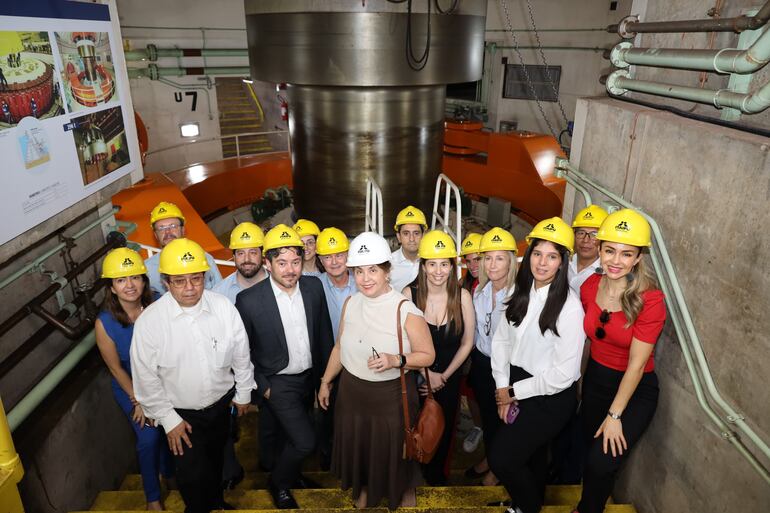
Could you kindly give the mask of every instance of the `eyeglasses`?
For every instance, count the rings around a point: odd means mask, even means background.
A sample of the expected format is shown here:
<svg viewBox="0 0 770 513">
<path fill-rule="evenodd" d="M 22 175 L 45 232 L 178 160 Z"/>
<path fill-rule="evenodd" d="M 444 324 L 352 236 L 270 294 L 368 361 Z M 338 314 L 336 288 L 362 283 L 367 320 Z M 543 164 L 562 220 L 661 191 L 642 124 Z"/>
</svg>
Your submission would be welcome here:
<svg viewBox="0 0 770 513">
<path fill-rule="evenodd" d="M 490 335 L 491 328 L 491 324 L 492 312 L 490 312 L 485 315 L 484 331 L 486 336 Z"/>
<path fill-rule="evenodd" d="M 598 233 L 597 231 L 593 231 L 577 230 L 575 233 L 575 237 L 578 238 L 587 238 L 596 239 Z"/>
<path fill-rule="evenodd" d="M 595 331 L 595 335 L 596 339 L 600 340 L 606 337 L 606 331 L 603 327 L 609 322 L 611 314 L 608 310 L 604 309 L 599 316 L 599 321 L 601 322 L 601 326 L 598 326 Z"/>
<path fill-rule="evenodd" d="M 204 274 L 197 274 L 197 275 L 186 277 L 169 277 L 169 284 L 176 289 L 180 289 L 185 287 L 188 283 L 195 287 L 199 286 L 203 283 L 204 279 Z"/>
<path fill-rule="evenodd" d="M 178 229 L 181 225 L 176 223 L 172 224 L 160 226 L 155 226 L 155 231 L 161 232 L 170 231 Z"/>
</svg>

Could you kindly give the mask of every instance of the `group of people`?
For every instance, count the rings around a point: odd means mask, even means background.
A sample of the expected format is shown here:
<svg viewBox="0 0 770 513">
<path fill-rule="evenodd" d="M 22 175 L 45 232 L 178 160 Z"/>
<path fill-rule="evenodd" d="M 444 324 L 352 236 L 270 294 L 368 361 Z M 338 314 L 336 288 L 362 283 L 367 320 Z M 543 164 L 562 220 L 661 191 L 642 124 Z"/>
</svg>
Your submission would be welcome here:
<svg viewBox="0 0 770 513">
<path fill-rule="evenodd" d="M 615 474 L 652 419 L 658 399 L 652 351 L 665 321 L 665 302 L 645 264 L 643 253 L 651 244 L 649 225 L 640 213 L 626 209 L 610 213 L 592 204 L 577 214 L 571 226 L 557 216 L 538 223 L 526 237 L 527 247 L 518 264 L 519 247 L 510 232 L 498 227 L 481 234 L 469 234 L 458 248 L 449 234 L 428 228 L 424 213 L 411 205 L 399 212 L 394 227 L 400 248 L 393 252 L 385 238 L 367 231 L 350 240 L 339 228 L 320 229 L 314 222 L 300 219 L 293 227 L 279 224 L 265 233 L 254 223 L 240 223 L 230 235 L 235 272 L 223 280 L 211 256 L 184 234 L 184 217 L 178 206 L 162 201 L 149 216 L 162 252 L 144 261 L 131 249 L 119 248 L 105 256 L 102 275 L 110 287 L 96 326 L 97 344 L 113 376 L 113 393 L 137 433 L 137 451 L 149 509 L 161 509 L 159 475 L 174 477 L 189 513 L 229 508 L 222 491 L 244 474 L 233 449 L 232 421 L 254 403 L 259 411 L 259 467 L 269 473 L 268 488 L 278 509 L 298 508 L 291 490 L 318 486 L 301 473 L 303 461 L 318 449 L 322 468 L 329 468 L 360 507 L 415 506 L 418 484 L 445 485 L 461 394 L 479 415 L 486 457 L 465 473 L 488 484 L 502 484 L 510 495 L 509 512 L 534 513 L 541 509 L 550 464 L 575 465 L 584 482 L 578 513 L 600 513 L 612 491 Z M 433 459 L 421 465 L 404 457 L 404 427 L 415 423 L 422 400 L 430 391 L 442 409 L 446 426 Z M 578 425 L 585 436 L 560 450 L 567 431 Z M 461 276 L 457 256 L 465 261 L 465 276 Z M 570 452 L 581 455 L 575 463 L 566 455 Z M 402 409 L 402 386 L 409 406 Z"/>
</svg>

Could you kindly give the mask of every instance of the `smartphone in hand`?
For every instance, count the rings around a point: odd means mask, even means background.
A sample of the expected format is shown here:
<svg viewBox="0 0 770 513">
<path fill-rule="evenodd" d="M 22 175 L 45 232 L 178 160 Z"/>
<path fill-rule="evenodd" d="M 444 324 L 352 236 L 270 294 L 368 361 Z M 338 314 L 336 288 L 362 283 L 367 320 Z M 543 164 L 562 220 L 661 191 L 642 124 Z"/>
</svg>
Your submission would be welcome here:
<svg viewBox="0 0 770 513">
<path fill-rule="evenodd" d="M 520 410 L 518 406 L 514 404 L 510 404 L 506 416 L 505 422 L 510 425 L 515 421 L 518 415 Z"/>
</svg>

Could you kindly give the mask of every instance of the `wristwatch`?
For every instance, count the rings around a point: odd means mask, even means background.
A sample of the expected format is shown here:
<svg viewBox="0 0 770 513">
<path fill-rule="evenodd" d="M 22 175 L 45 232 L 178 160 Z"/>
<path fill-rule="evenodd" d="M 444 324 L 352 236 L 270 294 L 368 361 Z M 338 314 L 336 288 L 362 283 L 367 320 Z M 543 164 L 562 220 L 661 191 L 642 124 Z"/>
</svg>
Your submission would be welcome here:
<svg viewBox="0 0 770 513">
<path fill-rule="evenodd" d="M 508 394 L 510 398 L 515 399 L 514 387 L 513 386 L 509 386 L 511 387 L 508 387 Z"/>
<path fill-rule="evenodd" d="M 615 420 L 620 420 L 621 418 L 621 414 L 618 414 L 611 411 L 608 411 L 607 415 L 611 418 Z"/>
<path fill-rule="evenodd" d="M 399 368 L 402 368 L 406 366 L 407 360 L 405 355 L 404 354 L 400 354 L 398 355 L 400 360 L 399 364 Z"/>
</svg>

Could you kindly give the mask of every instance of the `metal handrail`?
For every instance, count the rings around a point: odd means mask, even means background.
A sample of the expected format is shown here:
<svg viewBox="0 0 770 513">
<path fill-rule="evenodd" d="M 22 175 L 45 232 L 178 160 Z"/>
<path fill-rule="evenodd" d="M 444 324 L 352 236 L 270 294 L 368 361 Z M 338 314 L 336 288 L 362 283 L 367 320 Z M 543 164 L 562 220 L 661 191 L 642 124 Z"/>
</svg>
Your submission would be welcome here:
<svg viewBox="0 0 770 513">
<path fill-rule="evenodd" d="M 383 201 L 381 188 L 373 178 L 367 176 L 366 183 L 366 201 L 365 224 L 364 231 L 376 231 L 381 237 L 384 233 L 383 210 Z"/>
<path fill-rule="evenodd" d="M 259 135 L 285 134 L 289 135 L 289 132 L 285 130 L 272 130 L 274 131 L 248 132 L 236 134 L 221 135 L 204 138 L 197 138 L 150 151 L 147 154 L 148 157 L 155 154 L 170 150 L 179 148 L 193 144 L 216 141 L 220 141 L 224 139 L 230 139 L 235 138 L 236 142 L 236 152 L 237 156 L 240 156 L 239 138 L 243 137 Z M 263 152 L 259 154 L 266 154 L 283 153 L 284 149 L 279 151 Z M 284 151 L 289 151 L 289 141 L 287 137 L 287 150 Z"/>
<path fill-rule="evenodd" d="M 128 243 L 139 247 L 145 250 L 148 254 L 147 258 L 151 258 L 155 254 L 160 252 L 161 248 L 140 243 L 132 241 L 128 241 Z M 230 260 L 213 259 L 217 265 L 221 265 L 225 266 L 234 267 L 236 266 L 234 262 Z"/>
<path fill-rule="evenodd" d="M 456 248 L 459 248 L 462 240 L 462 210 L 461 195 L 458 186 L 449 178 L 445 174 L 441 173 L 437 178 L 434 195 L 434 200 L 431 223 L 431 230 L 436 229 L 436 222 L 440 222 L 440 229 L 451 236 L 455 241 Z M 450 211 L 452 192 L 454 195 L 456 206 L 456 225 L 454 230 L 449 226 L 450 220 Z M 443 216 L 439 213 L 438 209 L 442 183 L 446 184 L 445 190 Z M 458 278 L 461 277 L 461 268 L 457 266 Z"/>
<path fill-rule="evenodd" d="M 741 439 L 728 425 L 732 425 L 748 437 L 765 456 L 770 457 L 770 448 L 745 421 L 745 416 L 735 411 L 722 397 L 712 377 L 704 351 L 696 330 L 668 251 L 660 228 L 656 220 L 625 199 L 594 181 L 575 167 L 567 159 L 556 157 L 556 176 L 563 178 L 572 185 L 578 183 L 589 186 L 621 205 L 638 211 L 647 219 L 650 224 L 655 242 L 650 253 L 662 290 L 665 294 L 670 315 L 695 391 L 699 405 L 719 429 L 722 438 L 730 442 L 766 482 L 770 485 L 770 472 L 744 444 Z M 707 400 L 707 396 L 723 410 L 724 419 L 714 410 Z"/>
</svg>

